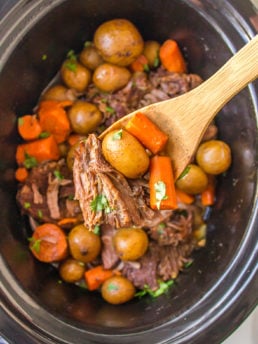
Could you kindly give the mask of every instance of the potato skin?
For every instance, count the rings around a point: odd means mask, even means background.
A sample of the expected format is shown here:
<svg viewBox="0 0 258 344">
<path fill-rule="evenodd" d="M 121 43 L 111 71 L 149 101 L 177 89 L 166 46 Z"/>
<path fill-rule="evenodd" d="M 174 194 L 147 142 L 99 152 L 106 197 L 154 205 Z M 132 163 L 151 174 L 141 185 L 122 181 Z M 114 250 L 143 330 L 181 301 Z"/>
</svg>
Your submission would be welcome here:
<svg viewBox="0 0 258 344">
<path fill-rule="evenodd" d="M 96 68 L 94 72 L 93 77 L 93 81 L 96 86 L 101 90 L 105 92 L 113 92 L 125 86 L 128 82 L 130 80 L 131 74 L 128 69 L 123 67 L 117 66 L 113 64 L 107 63 L 105 63 Z"/>
<path fill-rule="evenodd" d="M 90 70 L 83 66 L 79 63 L 75 61 L 66 60 L 63 64 L 60 71 L 61 75 L 61 77 L 66 86 L 75 90 L 81 92 L 85 90 L 89 84 L 91 80 L 91 74 Z M 71 71 L 71 67 L 72 65 L 72 69 Z"/>
<path fill-rule="evenodd" d="M 105 22 L 98 27 L 94 35 L 94 44 L 98 50 L 105 61 L 121 66 L 127 66 L 133 62 L 137 56 L 141 54 L 143 50 L 144 42 L 142 37 L 137 28 L 129 21 L 125 19 L 116 19 Z"/>
<path fill-rule="evenodd" d="M 123 260 L 136 260 L 143 256 L 146 251 L 148 247 L 148 237 L 146 233 L 143 229 L 139 228 L 124 228 L 117 230 L 113 240 L 115 249 L 119 256 Z"/>
<path fill-rule="evenodd" d="M 135 288 L 132 283 L 126 278 L 122 276 L 113 276 L 105 281 L 102 286 L 101 291 L 102 297 L 108 302 L 112 304 L 121 304 L 126 302 L 130 300 L 134 297 L 135 292 Z"/>
<path fill-rule="evenodd" d="M 211 140 L 201 144 L 198 149 L 196 155 L 196 159 L 198 163 L 206 173 L 216 175 L 220 174 L 224 172 L 228 169 L 231 164 L 231 150 L 229 146 L 224 142 L 220 140 Z"/>
<path fill-rule="evenodd" d="M 190 194 L 198 194 L 204 191 L 206 188 L 208 184 L 208 178 L 206 174 L 200 167 L 195 164 L 190 164 L 189 167 L 189 171 L 181 178 L 176 181 L 176 186 L 183 191 Z"/>
<path fill-rule="evenodd" d="M 87 263 L 95 259 L 99 255 L 101 248 L 101 241 L 99 236 L 90 231 L 83 225 L 77 225 L 69 232 L 68 239 L 69 246 L 71 254 L 73 258 L 82 262 Z"/>
<path fill-rule="evenodd" d="M 156 41 L 146 41 L 144 45 L 143 55 L 147 58 L 149 67 L 154 68 L 152 67 L 157 67 L 156 65 L 159 58 L 159 54 L 160 44 Z"/>
<path fill-rule="evenodd" d="M 51 87 L 43 93 L 42 98 L 42 100 L 46 100 L 65 101 L 67 100 L 74 101 L 76 100 L 76 94 L 75 90 L 66 88 L 65 86 L 57 84 Z"/>
<path fill-rule="evenodd" d="M 78 100 L 71 106 L 68 112 L 68 115 L 71 125 L 72 128 L 75 133 L 85 135 L 95 130 L 102 120 L 102 115 L 97 106 L 91 103 L 79 100 Z"/>
<path fill-rule="evenodd" d="M 80 262 L 77 260 L 70 258 L 68 258 L 60 264 L 59 269 L 59 273 L 62 279 L 67 282 L 70 283 L 74 283 L 82 278 L 83 278 L 84 273 L 85 269 L 84 264 Z"/>
<path fill-rule="evenodd" d="M 102 151 L 105 158 L 112 166 L 128 178 L 134 179 L 139 177 L 143 175 L 147 170 L 149 166 L 149 158 L 144 148 L 138 140 L 133 136 L 123 129 L 121 133 L 121 138 L 115 139 L 116 136 L 119 130 L 113 130 L 107 134 L 104 138 L 102 142 Z"/>
<path fill-rule="evenodd" d="M 83 65 L 91 70 L 94 70 L 100 65 L 104 62 L 101 56 L 97 50 L 93 45 L 89 45 L 82 50 L 79 56 L 79 59 L 82 65 Z"/>
</svg>

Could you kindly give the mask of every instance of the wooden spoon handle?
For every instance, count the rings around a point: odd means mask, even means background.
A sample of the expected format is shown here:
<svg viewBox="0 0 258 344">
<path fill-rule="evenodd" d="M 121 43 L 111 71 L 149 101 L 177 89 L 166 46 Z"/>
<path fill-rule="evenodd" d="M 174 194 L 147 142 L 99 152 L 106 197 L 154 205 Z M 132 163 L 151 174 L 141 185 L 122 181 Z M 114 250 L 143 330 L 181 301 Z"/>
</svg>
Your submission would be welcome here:
<svg viewBox="0 0 258 344">
<path fill-rule="evenodd" d="M 212 119 L 223 106 L 240 91 L 249 83 L 258 77 L 258 34 L 254 38 L 241 49 L 221 68 L 211 77 L 197 88 L 195 96 L 199 96 L 200 102 L 210 110 L 206 112 L 206 117 Z"/>
</svg>

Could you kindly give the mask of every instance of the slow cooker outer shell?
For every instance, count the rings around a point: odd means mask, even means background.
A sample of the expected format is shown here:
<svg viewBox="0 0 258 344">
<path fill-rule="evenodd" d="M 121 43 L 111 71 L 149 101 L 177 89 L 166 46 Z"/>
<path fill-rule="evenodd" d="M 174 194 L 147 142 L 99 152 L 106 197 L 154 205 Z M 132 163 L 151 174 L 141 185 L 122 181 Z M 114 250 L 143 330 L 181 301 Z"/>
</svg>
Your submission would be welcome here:
<svg viewBox="0 0 258 344">
<path fill-rule="evenodd" d="M 145 39 L 157 39 L 161 41 L 169 37 L 176 37 L 188 58 L 190 70 L 206 78 L 213 73 L 254 34 L 249 22 L 239 14 L 244 13 L 246 17 L 253 15 L 252 8 L 248 2 L 232 1 L 233 6 L 227 1 L 164 1 L 127 0 L 122 2 L 112 0 L 108 2 L 95 0 L 82 1 L 78 0 L 36 0 L 32 1 L 21 1 L 0 25 L 2 36 L 0 55 L 1 66 L 0 89 L 0 154 L 1 158 L 0 201 L 2 212 L 2 225 L 0 231 L 2 303 L 1 316 L 1 331 L 13 343 L 146 343 L 170 342 L 175 343 L 203 343 L 209 340 L 213 343 L 219 343 L 247 316 L 257 301 L 257 236 L 255 229 L 258 225 L 256 216 L 257 208 L 257 184 L 256 169 L 257 129 L 255 111 L 256 104 L 255 85 L 243 91 L 222 110 L 217 119 L 221 137 L 231 144 L 233 151 L 233 165 L 228 174 L 220 179 L 217 204 L 209 222 L 208 246 L 195 254 L 195 262 L 191 268 L 180 276 L 176 285 L 168 294 L 154 300 L 146 298 L 118 307 L 105 304 L 98 295 L 90 295 L 71 286 L 56 283 L 59 278 L 53 268 L 35 261 L 27 250 L 28 224 L 20 215 L 15 203 L 16 185 L 13 178 L 15 147 L 18 141 L 15 124 L 16 116 L 31 112 L 39 94 L 53 77 L 69 50 L 79 51 L 85 41 L 91 39 L 95 28 L 105 20 L 117 17 L 124 17 L 133 21 L 139 28 Z M 47 56 L 46 60 L 41 59 L 43 55 Z"/>
</svg>

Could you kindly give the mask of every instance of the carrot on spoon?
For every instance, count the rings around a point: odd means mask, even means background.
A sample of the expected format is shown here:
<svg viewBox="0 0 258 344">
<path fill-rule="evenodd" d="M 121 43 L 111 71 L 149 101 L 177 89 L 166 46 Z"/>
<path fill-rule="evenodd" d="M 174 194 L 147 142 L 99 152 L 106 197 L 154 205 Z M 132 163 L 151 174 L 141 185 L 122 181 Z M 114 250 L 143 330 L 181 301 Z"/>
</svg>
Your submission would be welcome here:
<svg viewBox="0 0 258 344">
<path fill-rule="evenodd" d="M 170 157 L 166 156 L 159 156 L 157 155 L 150 159 L 150 178 L 149 182 L 150 190 L 150 205 L 152 209 L 177 209 L 177 200 L 175 188 L 175 183 L 173 175 L 172 166 Z"/>
<path fill-rule="evenodd" d="M 154 154 L 156 154 L 162 150 L 163 150 L 166 144 L 168 139 L 168 135 L 167 135 L 156 126 L 147 116 L 140 112 L 138 112 L 129 120 L 125 127 L 126 130 L 133 135 L 147 148 Z"/>
</svg>

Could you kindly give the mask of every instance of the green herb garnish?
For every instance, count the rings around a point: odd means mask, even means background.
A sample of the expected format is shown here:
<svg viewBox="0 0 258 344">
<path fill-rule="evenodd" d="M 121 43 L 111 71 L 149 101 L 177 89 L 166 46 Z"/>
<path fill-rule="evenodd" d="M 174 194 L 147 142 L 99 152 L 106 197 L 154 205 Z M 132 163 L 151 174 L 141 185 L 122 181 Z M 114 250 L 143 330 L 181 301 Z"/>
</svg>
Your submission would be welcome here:
<svg viewBox="0 0 258 344">
<path fill-rule="evenodd" d="M 74 61 L 77 61 L 77 58 L 75 54 L 74 50 L 70 50 L 67 54 L 67 58 Z"/>
<path fill-rule="evenodd" d="M 71 61 L 67 61 L 65 64 L 65 67 L 71 71 L 74 72 L 76 72 L 77 68 L 77 64 L 75 62 Z"/>
<path fill-rule="evenodd" d="M 38 210 L 38 216 L 41 220 L 43 216 L 43 214 L 41 210 L 40 210 Z"/>
<path fill-rule="evenodd" d="M 43 54 L 42 57 L 42 61 L 45 61 L 47 59 L 47 55 L 45 54 Z"/>
<path fill-rule="evenodd" d="M 41 252 L 40 251 L 40 249 L 41 239 L 36 239 L 36 240 L 32 237 L 30 238 L 28 238 L 28 239 L 31 244 L 30 248 L 37 253 Z"/>
<path fill-rule="evenodd" d="M 154 61 L 153 66 L 153 67 L 157 68 L 159 66 L 160 62 L 159 57 L 157 56 Z"/>
<path fill-rule="evenodd" d="M 24 208 L 27 209 L 29 209 L 31 207 L 31 203 L 29 202 L 25 202 L 24 204 Z"/>
<path fill-rule="evenodd" d="M 100 233 L 100 226 L 99 225 L 95 225 L 94 230 L 93 228 L 93 233 L 97 235 L 101 234 Z"/>
<path fill-rule="evenodd" d="M 74 200 L 74 195 L 69 195 L 68 198 L 68 200 Z"/>
<path fill-rule="evenodd" d="M 64 177 L 59 170 L 55 170 L 53 173 L 56 178 L 60 181 L 64 179 Z"/>
<path fill-rule="evenodd" d="M 157 201 L 156 204 L 158 209 L 160 209 L 160 205 L 162 200 L 165 200 L 169 197 L 166 194 L 166 185 L 163 181 L 159 181 L 154 184 L 154 188 L 156 192 L 155 196 Z"/>
<path fill-rule="evenodd" d="M 140 298 L 148 294 L 152 297 L 155 298 L 167 292 L 171 285 L 172 286 L 174 284 L 174 280 L 170 280 L 165 282 L 163 281 L 158 281 L 159 285 L 158 289 L 154 290 L 154 291 L 147 285 L 145 285 L 143 290 L 141 290 L 136 293 L 135 292 L 135 296 Z"/>
<path fill-rule="evenodd" d="M 92 41 L 86 41 L 84 44 L 85 49 L 86 48 L 93 45 Z"/>
<path fill-rule="evenodd" d="M 21 116 L 19 119 L 18 117 L 18 126 L 22 126 L 24 124 L 24 120 Z"/>
<path fill-rule="evenodd" d="M 111 291 L 115 291 L 119 290 L 119 287 L 117 285 L 110 283 L 107 287 L 108 290 Z"/>
<path fill-rule="evenodd" d="M 94 199 L 90 204 L 91 210 L 96 212 L 105 210 L 105 213 L 110 213 L 111 211 L 111 207 L 110 209 L 109 203 L 105 195 L 97 195 Z"/>
<path fill-rule="evenodd" d="M 123 131 L 123 129 L 121 129 L 117 131 L 113 134 L 112 139 L 112 140 L 116 141 L 114 140 L 121 140 Z"/>
<path fill-rule="evenodd" d="M 193 263 L 193 259 L 190 259 L 184 264 L 184 268 L 189 268 Z"/>
<path fill-rule="evenodd" d="M 145 64 L 144 63 L 143 68 L 145 72 L 149 72 L 150 70 L 149 66 L 147 65 L 149 64 Z"/>
<path fill-rule="evenodd" d="M 178 178 L 178 180 L 183 178 L 183 177 L 187 175 L 190 170 L 191 167 L 188 165 L 180 175 Z"/>
<path fill-rule="evenodd" d="M 28 169 L 29 169 L 33 167 L 37 166 L 37 161 L 35 157 L 31 156 L 27 153 L 25 151 L 25 155 L 24 166 Z"/>
<path fill-rule="evenodd" d="M 45 132 L 41 132 L 39 135 L 39 138 L 46 138 L 50 136 L 50 133 L 46 131 Z"/>
<path fill-rule="evenodd" d="M 106 111 L 112 114 L 116 113 L 115 112 L 115 111 L 112 107 L 108 106 L 106 106 Z"/>
</svg>

